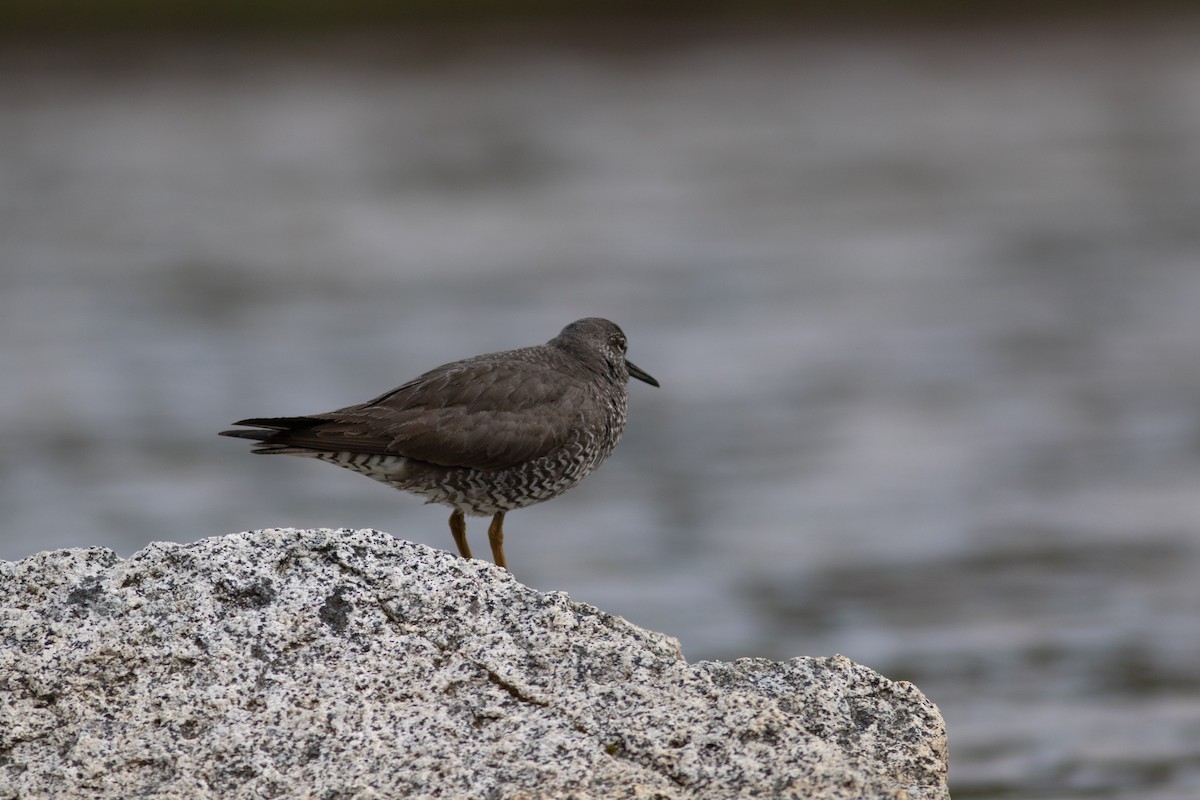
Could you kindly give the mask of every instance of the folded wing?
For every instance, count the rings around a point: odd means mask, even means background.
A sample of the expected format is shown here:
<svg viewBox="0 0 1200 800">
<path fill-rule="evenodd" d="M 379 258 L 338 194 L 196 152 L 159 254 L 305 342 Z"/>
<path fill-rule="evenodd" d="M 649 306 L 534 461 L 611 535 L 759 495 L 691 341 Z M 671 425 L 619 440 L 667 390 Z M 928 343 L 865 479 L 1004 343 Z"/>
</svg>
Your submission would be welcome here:
<svg viewBox="0 0 1200 800">
<path fill-rule="evenodd" d="M 259 453 L 312 450 L 397 455 L 444 466 L 491 470 L 507 468 L 547 455 L 571 440 L 582 425 L 582 409 L 589 407 L 583 383 L 561 380 L 561 373 L 552 367 L 529 362 L 497 363 L 467 361 L 434 370 L 369 402 L 329 412 L 302 417 L 246 419 L 235 424 L 270 429 L 266 431 L 234 431 L 227 434 L 260 440 Z"/>
</svg>

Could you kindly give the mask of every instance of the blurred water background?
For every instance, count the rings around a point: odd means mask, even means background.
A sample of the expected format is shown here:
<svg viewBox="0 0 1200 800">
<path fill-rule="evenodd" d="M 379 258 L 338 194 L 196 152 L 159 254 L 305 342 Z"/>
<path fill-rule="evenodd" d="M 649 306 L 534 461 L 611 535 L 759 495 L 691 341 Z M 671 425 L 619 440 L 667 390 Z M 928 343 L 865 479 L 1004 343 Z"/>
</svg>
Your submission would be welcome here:
<svg viewBox="0 0 1200 800">
<path fill-rule="evenodd" d="M 322 463 L 256 457 L 215 433 L 240 417 L 321 411 L 364 400 L 448 359 L 544 341 L 577 316 L 605 315 L 626 328 L 634 361 L 662 381 L 661 390 L 634 383 L 626 438 L 606 467 L 564 498 L 509 516 L 508 556 L 518 577 L 679 637 L 689 659 L 845 654 L 892 677 L 915 681 L 945 713 L 955 798 L 1200 798 L 1200 17 L 1146 17 L 883 27 L 632 19 L 600 24 L 455 26 L 279 36 L 116 36 L 2 41 L 0 71 L 0 559 L 47 549 L 102 544 L 127 556 L 154 539 L 182 541 L 261 527 L 371 527 L 451 550 L 445 510 Z M 484 550 L 484 522 L 472 521 L 471 539 Z"/>
</svg>

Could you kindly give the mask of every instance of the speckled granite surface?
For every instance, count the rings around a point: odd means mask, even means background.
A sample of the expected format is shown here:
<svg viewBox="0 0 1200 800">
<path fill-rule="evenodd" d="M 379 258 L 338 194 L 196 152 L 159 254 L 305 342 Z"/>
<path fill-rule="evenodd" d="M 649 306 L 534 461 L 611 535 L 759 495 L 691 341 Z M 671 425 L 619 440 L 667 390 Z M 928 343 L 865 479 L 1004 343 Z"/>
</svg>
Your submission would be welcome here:
<svg viewBox="0 0 1200 800">
<path fill-rule="evenodd" d="M 0 797 L 273 797 L 702 798 L 707 797 L 946 798 L 947 746 L 944 725 L 936 708 L 911 684 L 893 682 L 842 657 L 686 663 L 674 641 L 559 594 L 534 592 L 501 570 L 371 530 L 263 530 L 209 539 L 187 546 L 156 542 L 127 560 L 100 548 L 52 551 L 0 566 Z"/>
</svg>

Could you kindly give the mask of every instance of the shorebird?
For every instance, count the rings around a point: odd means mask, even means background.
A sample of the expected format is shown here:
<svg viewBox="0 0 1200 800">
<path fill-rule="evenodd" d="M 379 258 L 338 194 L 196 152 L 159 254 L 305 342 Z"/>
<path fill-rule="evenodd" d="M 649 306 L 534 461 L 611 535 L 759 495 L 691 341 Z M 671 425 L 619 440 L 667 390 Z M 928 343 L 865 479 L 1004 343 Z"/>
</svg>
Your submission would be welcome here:
<svg viewBox="0 0 1200 800">
<path fill-rule="evenodd" d="M 571 323 L 546 344 L 476 356 L 440 366 L 372 400 L 333 411 L 304 416 L 245 419 L 232 424 L 258 429 L 220 431 L 221 435 L 257 441 L 254 453 L 295 455 L 322 459 L 453 509 L 448 524 L 461 557 L 470 558 L 465 516 L 493 516 L 487 532 L 495 564 L 508 569 L 502 545 L 505 513 L 557 497 L 594 471 L 613 451 L 623 432 L 627 418 L 628 382 L 631 377 L 657 387 L 658 381 L 626 359 L 627 341 L 619 326 L 602 318 L 586 318 Z"/>
</svg>

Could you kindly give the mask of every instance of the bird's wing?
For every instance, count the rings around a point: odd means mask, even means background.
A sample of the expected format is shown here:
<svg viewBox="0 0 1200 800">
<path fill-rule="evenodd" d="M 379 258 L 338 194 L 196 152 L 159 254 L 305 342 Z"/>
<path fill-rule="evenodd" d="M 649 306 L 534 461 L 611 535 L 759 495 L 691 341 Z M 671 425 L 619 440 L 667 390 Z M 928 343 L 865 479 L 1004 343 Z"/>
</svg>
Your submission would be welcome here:
<svg viewBox="0 0 1200 800">
<path fill-rule="evenodd" d="M 336 451 L 399 455 L 435 464 L 488 470 L 510 467 L 552 452 L 575 436 L 583 421 L 577 410 L 592 402 L 583 383 L 562 380 L 562 373 L 553 367 L 529 362 L 477 362 L 467 361 L 434 370 L 369 402 L 303 418 L 307 424 L 276 432 L 268 441 L 286 445 Z"/>
</svg>

